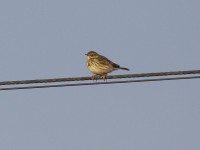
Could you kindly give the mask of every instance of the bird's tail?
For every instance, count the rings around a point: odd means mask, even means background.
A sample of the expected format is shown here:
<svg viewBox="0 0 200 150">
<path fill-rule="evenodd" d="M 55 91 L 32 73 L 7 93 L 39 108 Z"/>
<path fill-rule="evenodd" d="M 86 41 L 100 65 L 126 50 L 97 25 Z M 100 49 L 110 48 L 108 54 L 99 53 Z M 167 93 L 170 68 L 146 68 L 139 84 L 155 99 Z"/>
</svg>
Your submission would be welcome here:
<svg viewBox="0 0 200 150">
<path fill-rule="evenodd" d="M 128 68 L 120 67 L 118 68 L 120 69 L 129 71 L 129 69 Z"/>
</svg>

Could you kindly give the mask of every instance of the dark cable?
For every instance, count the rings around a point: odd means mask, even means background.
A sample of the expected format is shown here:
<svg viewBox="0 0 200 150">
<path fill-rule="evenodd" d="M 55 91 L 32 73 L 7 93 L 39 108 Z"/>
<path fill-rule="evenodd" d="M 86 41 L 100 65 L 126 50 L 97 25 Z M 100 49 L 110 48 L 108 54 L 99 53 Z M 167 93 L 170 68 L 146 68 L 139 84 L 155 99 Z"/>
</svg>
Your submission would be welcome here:
<svg viewBox="0 0 200 150">
<path fill-rule="evenodd" d="M 164 72 L 148 73 L 135 74 L 119 75 L 112 75 L 107 77 L 107 79 L 114 79 L 131 78 L 148 77 L 159 76 L 164 76 L 179 75 L 183 75 L 196 74 L 200 74 L 200 70 L 190 70 L 188 71 L 180 71 Z M 47 79 L 43 79 L 29 80 L 13 81 L 6 81 L 0 82 L 0 85 L 7 85 L 22 84 L 26 84 L 41 83 L 45 83 L 58 82 L 62 82 L 77 81 L 92 80 L 88 77 L 73 77 L 71 78 L 61 78 Z"/>
<path fill-rule="evenodd" d="M 179 77 L 163 78 L 158 78 L 148 79 L 132 80 L 120 81 L 100 82 L 83 83 L 68 84 L 64 84 L 50 85 L 33 86 L 29 86 L 15 87 L 0 88 L 0 91 L 7 90 L 13 90 L 28 89 L 45 88 L 61 87 L 72 86 L 79 86 L 92 85 L 109 84 L 126 83 L 141 82 L 145 82 L 158 81 L 175 80 L 191 79 L 195 79 L 200 78 L 200 76 L 192 76 L 190 77 Z"/>
</svg>

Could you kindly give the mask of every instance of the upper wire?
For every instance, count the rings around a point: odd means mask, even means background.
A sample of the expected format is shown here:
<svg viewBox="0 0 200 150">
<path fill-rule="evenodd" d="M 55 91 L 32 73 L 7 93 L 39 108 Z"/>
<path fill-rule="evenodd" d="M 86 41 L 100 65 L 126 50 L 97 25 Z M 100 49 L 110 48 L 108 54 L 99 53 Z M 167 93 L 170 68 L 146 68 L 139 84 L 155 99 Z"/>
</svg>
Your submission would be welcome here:
<svg viewBox="0 0 200 150">
<path fill-rule="evenodd" d="M 163 76 L 180 75 L 187 75 L 196 74 L 200 74 L 200 70 L 190 70 L 186 71 L 178 71 L 162 72 L 146 73 L 134 74 L 116 75 L 107 76 L 107 79 L 115 79 L 132 78 L 151 77 L 159 76 Z M 46 79 L 42 79 L 28 80 L 10 81 L 4 81 L 0 82 L 0 86 L 5 85 L 10 85 L 23 84 L 27 84 L 44 83 L 61 82 L 78 81 L 92 80 L 91 79 L 90 77 L 72 77 L 70 78 L 62 78 Z"/>
<path fill-rule="evenodd" d="M 132 80 L 118 81 L 102 82 L 98 82 L 84 83 L 80 83 L 68 84 L 64 84 L 48 85 L 32 86 L 26 86 L 18 87 L 14 87 L 0 88 L 0 91 L 11 90 L 30 89 L 47 88 L 59 87 L 74 86 L 80 86 L 93 85 L 110 84 L 128 83 L 139 82 L 147 82 L 158 81 L 175 80 L 192 79 L 196 79 L 200 78 L 200 76 L 191 76 L 189 77 L 179 77 L 163 78 L 158 78 L 148 79 Z"/>
</svg>

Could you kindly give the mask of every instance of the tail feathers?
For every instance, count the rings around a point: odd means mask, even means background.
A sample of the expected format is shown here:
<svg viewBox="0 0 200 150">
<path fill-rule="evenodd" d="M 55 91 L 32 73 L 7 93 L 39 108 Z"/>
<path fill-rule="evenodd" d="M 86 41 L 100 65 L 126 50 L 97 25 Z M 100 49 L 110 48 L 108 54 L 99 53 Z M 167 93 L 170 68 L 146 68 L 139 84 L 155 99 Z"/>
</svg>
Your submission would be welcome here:
<svg viewBox="0 0 200 150">
<path fill-rule="evenodd" d="M 128 68 L 120 67 L 118 68 L 120 69 L 129 71 L 129 69 Z"/>
<path fill-rule="evenodd" d="M 129 71 L 129 69 L 127 68 L 121 67 L 117 64 L 114 63 L 112 64 L 115 69 L 120 69 Z"/>
</svg>

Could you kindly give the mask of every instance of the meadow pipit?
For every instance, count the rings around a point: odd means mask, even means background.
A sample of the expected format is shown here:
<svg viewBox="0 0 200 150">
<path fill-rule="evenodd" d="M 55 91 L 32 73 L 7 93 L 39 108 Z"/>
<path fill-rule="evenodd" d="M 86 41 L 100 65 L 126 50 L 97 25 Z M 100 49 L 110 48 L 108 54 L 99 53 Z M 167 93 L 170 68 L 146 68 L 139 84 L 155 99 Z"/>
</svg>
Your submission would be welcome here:
<svg viewBox="0 0 200 150">
<path fill-rule="evenodd" d="M 93 51 L 90 51 L 86 54 L 87 58 L 87 67 L 91 72 L 95 74 L 95 75 L 92 76 L 91 79 L 96 79 L 98 74 L 103 80 L 104 78 L 104 81 L 107 77 L 107 73 L 109 73 L 115 70 L 116 70 L 120 69 L 129 71 L 129 69 L 128 68 L 120 67 L 118 64 L 114 63 L 107 58 Z"/>
</svg>

